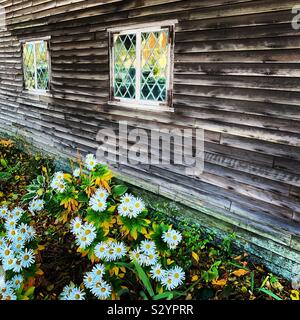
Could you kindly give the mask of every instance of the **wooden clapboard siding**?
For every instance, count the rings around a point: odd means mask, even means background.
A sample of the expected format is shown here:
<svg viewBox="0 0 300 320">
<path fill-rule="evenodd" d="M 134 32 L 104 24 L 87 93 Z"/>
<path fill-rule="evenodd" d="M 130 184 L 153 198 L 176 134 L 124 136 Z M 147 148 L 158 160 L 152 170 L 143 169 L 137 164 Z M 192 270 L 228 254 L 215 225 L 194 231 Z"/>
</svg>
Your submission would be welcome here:
<svg viewBox="0 0 300 320">
<path fill-rule="evenodd" d="M 245 219 L 250 224 L 278 227 L 295 225 L 299 231 L 300 211 L 300 45 L 299 31 L 291 28 L 292 13 L 291 9 L 299 0 L 143 0 L 109 0 L 105 1 L 89 0 L 40 0 L 36 1 L 0 0 L 0 5 L 5 7 L 7 18 L 7 30 L 0 32 L 0 126 L 1 130 L 18 132 L 33 140 L 38 145 L 54 153 L 76 156 L 77 149 L 84 153 L 97 149 L 96 135 L 99 129 L 116 128 L 118 121 L 127 121 L 130 128 L 149 130 L 153 128 L 203 128 L 205 132 L 205 172 L 198 178 L 186 177 L 184 166 L 167 167 L 150 165 L 130 166 L 117 166 L 115 170 L 135 178 L 138 184 L 153 185 L 153 190 L 182 201 L 189 202 L 192 207 L 198 204 L 223 210 L 237 219 Z M 174 113 L 141 110 L 108 105 L 109 91 L 109 65 L 107 28 L 167 19 L 179 19 L 176 29 L 174 77 Z M 50 95 L 38 96 L 22 92 L 22 68 L 20 40 L 30 39 L 39 36 L 51 36 L 52 89 Z"/>
</svg>

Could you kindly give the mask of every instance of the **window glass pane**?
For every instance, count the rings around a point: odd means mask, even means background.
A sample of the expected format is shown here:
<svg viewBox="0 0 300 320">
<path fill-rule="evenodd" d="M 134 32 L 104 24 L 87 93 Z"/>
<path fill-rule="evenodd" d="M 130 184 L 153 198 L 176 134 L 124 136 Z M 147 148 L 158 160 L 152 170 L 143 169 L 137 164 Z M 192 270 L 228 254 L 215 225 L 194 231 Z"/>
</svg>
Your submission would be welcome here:
<svg viewBox="0 0 300 320">
<path fill-rule="evenodd" d="M 35 89 L 35 72 L 34 53 L 34 47 L 35 47 L 33 43 L 25 43 L 23 47 L 23 57 L 24 73 L 24 77 L 25 89 Z"/>
<path fill-rule="evenodd" d="M 37 82 L 37 89 L 42 90 L 48 90 L 49 88 L 49 79 L 48 60 L 48 56 L 47 45 L 45 41 L 41 41 L 41 42 L 36 43 L 36 62 Z"/>
<path fill-rule="evenodd" d="M 141 99 L 143 100 L 166 101 L 167 97 L 166 90 L 167 92 L 168 60 L 168 31 L 161 31 L 157 32 L 142 33 L 142 39 L 141 48 L 142 52 L 141 77 Z"/>
<path fill-rule="evenodd" d="M 114 87 L 115 97 L 119 97 L 123 98 L 134 99 L 136 98 L 136 34 L 128 34 L 125 35 L 114 36 Z"/>
</svg>

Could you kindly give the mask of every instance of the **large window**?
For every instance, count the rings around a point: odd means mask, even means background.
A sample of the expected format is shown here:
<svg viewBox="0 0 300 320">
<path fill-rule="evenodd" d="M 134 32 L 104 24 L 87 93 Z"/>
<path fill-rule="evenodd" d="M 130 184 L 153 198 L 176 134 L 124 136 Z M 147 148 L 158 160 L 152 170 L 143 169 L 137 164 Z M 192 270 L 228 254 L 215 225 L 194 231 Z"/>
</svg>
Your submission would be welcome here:
<svg viewBox="0 0 300 320">
<path fill-rule="evenodd" d="M 24 89 L 26 90 L 40 92 L 44 92 L 50 89 L 50 85 L 50 75 L 49 77 L 50 69 L 50 62 L 48 48 L 48 42 L 45 40 L 35 40 L 37 41 L 23 42 L 23 67 Z"/>
<path fill-rule="evenodd" d="M 145 28 L 133 30 L 129 30 L 116 33 L 112 31 L 111 36 L 111 100 L 132 103 L 136 105 L 171 106 L 172 102 L 172 93 L 173 35 L 174 31 L 173 27 L 152 27 L 145 29 Z"/>
</svg>

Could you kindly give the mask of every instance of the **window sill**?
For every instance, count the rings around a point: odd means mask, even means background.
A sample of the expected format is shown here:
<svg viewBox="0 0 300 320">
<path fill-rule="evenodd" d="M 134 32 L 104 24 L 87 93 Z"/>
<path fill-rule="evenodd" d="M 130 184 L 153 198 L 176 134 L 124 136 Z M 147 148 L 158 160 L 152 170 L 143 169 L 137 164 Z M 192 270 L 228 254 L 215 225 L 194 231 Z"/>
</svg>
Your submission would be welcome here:
<svg viewBox="0 0 300 320">
<path fill-rule="evenodd" d="M 50 91 L 36 90 L 22 90 L 22 94 L 31 95 L 33 95 L 39 97 L 52 97 L 52 93 Z"/>
<path fill-rule="evenodd" d="M 133 110 L 141 111 L 160 112 L 167 112 L 174 113 L 175 111 L 176 110 L 172 107 L 166 106 L 153 105 L 135 104 L 130 102 L 114 101 L 108 101 L 108 105 L 115 106 L 117 106 L 127 108 Z"/>
</svg>

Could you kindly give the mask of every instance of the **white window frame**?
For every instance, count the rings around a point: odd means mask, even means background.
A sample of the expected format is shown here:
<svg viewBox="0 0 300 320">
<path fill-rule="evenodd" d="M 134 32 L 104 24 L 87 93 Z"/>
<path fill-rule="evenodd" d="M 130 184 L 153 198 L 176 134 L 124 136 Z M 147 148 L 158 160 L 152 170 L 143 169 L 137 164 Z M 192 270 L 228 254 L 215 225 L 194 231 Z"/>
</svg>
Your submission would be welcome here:
<svg viewBox="0 0 300 320">
<path fill-rule="evenodd" d="M 160 110 L 164 110 L 168 109 L 173 112 L 173 81 L 174 59 L 174 50 L 175 28 L 175 24 L 179 21 L 175 20 L 168 20 L 168 21 L 130 26 L 126 26 L 122 28 L 113 28 L 106 30 L 109 32 L 110 64 L 110 98 L 109 104 L 115 105 L 115 104 L 136 109 L 142 109 L 146 108 Z M 141 34 L 145 32 L 159 32 L 159 31 L 168 30 L 169 34 L 168 45 L 168 57 L 167 76 L 166 91 L 167 99 L 165 102 L 140 99 L 141 93 Z M 136 92 L 135 99 L 123 98 L 114 96 L 114 80 L 115 76 L 114 71 L 115 56 L 114 47 L 114 37 L 128 34 L 136 34 Z"/>
<path fill-rule="evenodd" d="M 41 38 L 28 39 L 21 40 L 22 50 L 22 55 L 23 85 L 23 91 L 26 92 L 39 95 L 45 95 L 49 93 L 50 92 L 51 84 L 51 66 L 50 45 L 50 41 L 51 37 L 45 37 Z M 37 88 L 38 80 L 37 82 L 37 77 L 36 56 L 36 50 L 34 50 L 34 54 L 35 74 L 35 89 L 27 89 L 25 86 L 25 74 L 24 55 L 23 57 L 24 51 L 24 45 L 27 44 L 33 44 L 35 48 L 37 43 L 42 43 L 40 42 L 45 42 L 48 53 L 47 58 L 48 56 L 48 68 L 49 84 L 49 88 L 46 90 Z"/>
</svg>

